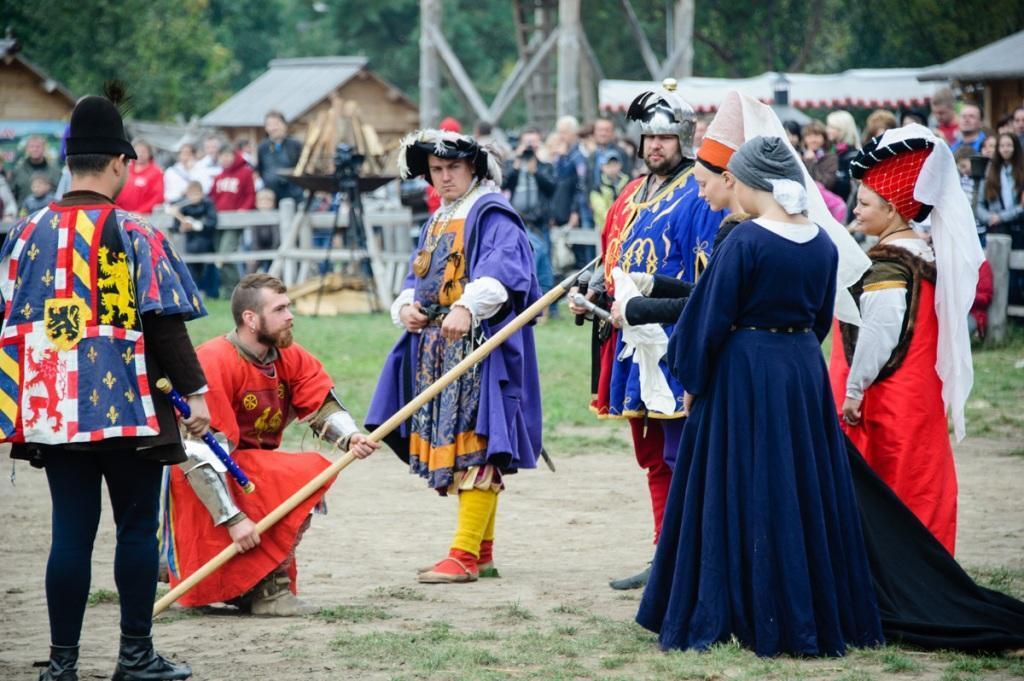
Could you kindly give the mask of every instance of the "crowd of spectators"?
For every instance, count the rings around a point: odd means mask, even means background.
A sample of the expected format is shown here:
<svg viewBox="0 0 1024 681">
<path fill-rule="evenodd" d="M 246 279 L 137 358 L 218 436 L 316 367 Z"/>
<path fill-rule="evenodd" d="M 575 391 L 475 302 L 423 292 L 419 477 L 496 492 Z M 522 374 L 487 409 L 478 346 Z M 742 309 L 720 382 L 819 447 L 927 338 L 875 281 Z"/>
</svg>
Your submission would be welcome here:
<svg viewBox="0 0 1024 681">
<path fill-rule="evenodd" d="M 284 115 L 272 110 L 264 118 L 267 136 L 254 152 L 248 139 L 232 143 L 219 134 L 208 134 L 196 142 L 184 142 L 179 145 L 174 162 L 165 168 L 158 164 L 156 150 L 145 138 L 135 138 L 132 143 L 138 158 L 128 163 L 128 176 L 116 202 L 120 208 L 143 215 L 162 212 L 172 216 L 171 232 L 182 234 L 186 253 L 233 253 L 244 247 L 259 250 L 275 248 L 280 241 L 276 228 L 259 227 L 244 231 L 248 243 L 242 243 L 243 231 L 236 229 L 218 230 L 218 213 L 226 211 L 273 210 L 281 198 L 301 198 L 303 190 L 281 178 L 278 172 L 296 166 L 303 144 L 289 136 Z M 69 184 L 69 176 L 57 154 L 49 154 L 43 136 L 31 136 L 25 141 L 23 154 L 13 165 L 8 176 L 0 172 L 0 201 L 3 219 L 8 221 L 34 213 L 61 197 Z M 221 292 L 229 293 L 245 269 L 265 268 L 268 263 L 251 263 L 241 267 L 231 263 L 218 267 L 205 264 L 192 266 L 193 274 L 205 295 L 217 298 Z"/>
<path fill-rule="evenodd" d="M 787 119 L 783 124 L 834 217 L 861 240 L 852 212 L 857 200 L 857 183 L 850 173 L 850 164 L 865 143 L 888 130 L 912 123 L 928 126 L 948 143 L 958 162 L 964 189 L 975 210 L 979 238 L 984 246 L 989 231 L 1011 235 L 1014 250 L 1024 250 L 1024 106 L 998 119 L 993 129 L 985 128 L 983 111 L 976 103 L 958 102 L 951 90 L 938 90 L 928 108 L 878 109 L 859 119 L 846 110 L 835 110 L 803 124 Z M 488 124 L 477 125 L 475 136 L 499 151 L 506 160 L 502 189 L 525 220 L 535 252 L 537 271 L 542 288 L 549 289 L 556 273 L 580 266 L 593 256 L 593 246 L 566 247 L 562 242 L 569 229 L 583 229 L 601 231 L 609 208 L 631 179 L 647 173 L 634 144 L 609 116 L 580 125 L 574 117 L 563 117 L 549 134 L 528 126 L 507 137 L 497 135 Z M 972 314 L 972 328 L 980 338 L 985 332 L 984 312 L 991 297 L 991 271 L 986 262 L 979 287 L 979 298 Z M 1024 271 L 1011 271 L 1010 305 L 1024 305 Z M 710 118 L 702 115 L 697 121 L 694 144 L 699 147 Z M 449 117 L 441 126 L 461 132 L 461 124 Z M 427 201 L 431 212 L 438 206 Z M 917 227 L 927 232 L 927 222 Z"/>
<path fill-rule="evenodd" d="M 631 180 L 647 172 L 634 143 L 610 116 L 582 124 L 566 115 L 547 133 L 529 125 L 508 137 L 486 123 L 478 123 L 472 134 L 505 159 L 502 188 L 528 227 L 542 288 L 551 288 L 556 274 L 590 261 L 610 207 Z M 950 90 L 939 90 L 930 101 L 930 109 L 875 110 L 864 117 L 862 127 L 849 111 L 837 110 L 803 124 L 784 120 L 788 134 L 835 218 L 857 232 L 852 216 L 858 190 L 849 165 L 865 142 L 886 130 L 913 122 L 929 126 L 950 145 L 960 168 L 963 187 L 975 210 L 979 237 L 984 245 L 988 232 L 1010 234 L 1015 251 L 1024 248 L 1024 105 L 996 121 L 993 129 L 985 128 L 983 110 L 974 103 L 958 102 Z M 266 136 L 254 149 L 249 139 L 233 144 L 215 133 L 179 146 L 175 161 L 164 169 L 158 164 L 152 147 L 144 138 L 132 141 L 138 158 L 130 163 L 128 179 L 117 201 L 122 208 L 145 215 L 160 210 L 174 217 L 172 231 L 183 233 L 187 253 L 234 252 L 242 248 L 267 251 L 280 245 L 277 228 L 260 227 L 245 231 L 246 244 L 239 229 L 217 230 L 218 212 L 259 209 L 272 210 L 282 198 L 301 199 L 302 188 L 281 178 L 279 171 L 296 166 L 303 144 L 289 136 L 285 116 L 273 110 L 265 117 Z M 43 137 L 28 137 L 22 154 L 6 176 L 0 172 L 0 200 L 4 220 L 33 213 L 64 193 L 69 179 L 64 165 L 48 153 Z M 242 270 L 236 266 L 197 265 L 194 270 L 203 291 L 211 297 L 234 286 Z M 1011 304 L 1024 304 L 1024 272 L 1011 272 Z M 588 243 L 568 244 L 567 235 L 575 229 L 596 231 Z M 711 116 L 700 116 L 696 124 L 694 145 L 699 147 Z M 426 186 L 423 201 L 428 212 L 436 210 L 441 200 Z M 446 117 L 440 128 L 462 133 L 461 123 Z M 247 264 L 248 269 L 268 266 L 264 262 Z"/>
</svg>

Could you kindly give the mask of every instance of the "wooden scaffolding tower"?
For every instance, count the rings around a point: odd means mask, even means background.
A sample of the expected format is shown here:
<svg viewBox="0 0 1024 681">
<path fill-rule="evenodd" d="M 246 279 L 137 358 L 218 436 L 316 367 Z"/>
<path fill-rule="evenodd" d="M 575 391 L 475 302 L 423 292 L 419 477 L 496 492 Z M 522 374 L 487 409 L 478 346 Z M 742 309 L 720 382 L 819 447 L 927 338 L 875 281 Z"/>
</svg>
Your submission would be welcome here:
<svg viewBox="0 0 1024 681">
<path fill-rule="evenodd" d="M 519 93 L 524 93 L 529 123 L 551 130 L 558 116 L 569 115 L 593 118 L 597 115 L 597 84 L 605 75 L 581 23 L 581 0 L 512 0 L 518 59 L 490 105 L 485 102 L 442 32 L 442 0 L 420 0 L 420 122 L 422 127 L 436 127 L 440 119 L 440 91 L 442 74 L 447 78 L 469 114 L 481 121 L 497 125 Z M 620 0 L 625 17 L 652 79 L 659 80 L 669 76 L 686 77 L 692 75 L 694 0 L 667 0 L 666 59 L 660 62 L 643 30 L 630 0 Z"/>
</svg>

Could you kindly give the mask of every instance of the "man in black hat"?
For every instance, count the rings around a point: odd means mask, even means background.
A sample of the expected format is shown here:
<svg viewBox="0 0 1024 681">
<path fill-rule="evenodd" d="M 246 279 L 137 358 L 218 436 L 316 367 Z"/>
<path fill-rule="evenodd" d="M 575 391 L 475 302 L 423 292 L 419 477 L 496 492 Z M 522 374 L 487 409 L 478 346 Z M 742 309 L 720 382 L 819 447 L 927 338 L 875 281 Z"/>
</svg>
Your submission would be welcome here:
<svg viewBox="0 0 1024 681">
<path fill-rule="evenodd" d="M 403 180 L 423 176 L 437 191 L 443 202 L 424 228 L 403 289 L 392 306 L 392 320 L 405 331 L 388 356 L 366 418 L 367 430 L 384 423 L 411 399 L 470 354 L 482 338 L 491 337 L 540 297 L 525 224 L 499 190 L 502 169 L 494 154 L 471 137 L 443 130 L 421 130 L 407 136 L 400 145 L 398 161 Z M 541 448 L 541 397 L 533 330 L 528 325 L 512 334 L 501 347 L 445 389 L 441 396 L 424 406 L 402 428 L 385 439 L 395 452 L 441 496 L 457 496 L 459 506 L 457 528 L 447 556 L 419 571 L 419 583 L 466 583 L 497 575 L 493 555 L 498 497 L 507 474 L 535 467 Z"/>
<path fill-rule="evenodd" d="M 50 658 L 40 680 L 77 680 L 78 645 L 90 584 L 91 553 L 100 516 L 102 480 L 106 480 L 117 529 L 114 575 L 120 598 L 121 643 L 114 681 L 182 680 L 192 675 L 188 665 L 170 663 L 154 651 L 150 633 L 158 567 L 157 539 L 159 496 L 164 465 L 186 460 L 173 407 L 151 388 L 156 380 L 166 376 L 187 399 L 193 415 L 182 422 L 191 434 L 199 436 L 208 428 L 209 416 L 202 393 L 206 382 L 185 328 L 185 320 L 206 314 L 187 268 L 161 233 L 113 204 L 127 176 L 126 160 L 136 157 L 115 103 L 106 97 L 83 97 L 72 112 L 67 148 L 72 187 L 57 204 L 16 224 L 0 252 L 0 294 L 5 310 L 0 357 L 0 441 L 12 442 L 12 455 L 45 469 L 53 506 L 51 549 L 45 577 L 51 634 Z"/>
</svg>

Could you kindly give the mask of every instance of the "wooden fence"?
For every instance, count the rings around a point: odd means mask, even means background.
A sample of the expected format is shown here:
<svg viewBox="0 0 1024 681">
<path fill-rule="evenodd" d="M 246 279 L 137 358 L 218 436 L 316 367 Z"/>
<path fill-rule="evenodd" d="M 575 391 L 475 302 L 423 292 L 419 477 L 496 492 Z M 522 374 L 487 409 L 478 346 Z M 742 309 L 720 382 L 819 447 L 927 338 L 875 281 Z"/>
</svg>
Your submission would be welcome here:
<svg viewBox="0 0 1024 681">
<path fill-rule="evenodd" d="M 985 341 L 989 344 L 999 344 L 1005 339 L 1008 316 L 1024 317 L 1024 307 L 1008 305 L 1008 294 L 1010 283 L 1010 269 L 1019 270 L 1024 269 L 1024 251 L 1011 251 L 1011 239 L 1010 235 L 990 234 L 987 236 L 986 257 L 993 271 L 993 297 L 988 310 L 988 327 Z"/>
<path fill-rule="evenodd" d="M 182 254 L 186 262 L 223 264 L 267 260 L 271 262 L 270 273 L 281 278 L 288 287 L 308 279 L 325 259 L 333 263 L 370 263 L 375 286 L 381 308 L 389 307 L 401 284 L 412 248 L 412 217 L 408 208 L 395 204 L 368 200 L 364 204 L 364 248 L 336 247 L 330 250 L 313 247 L 314 230 L 339 228 L 348 229 L 348 211 L 343 209 L 336 215 L 332 212 L 306 212 L 297 208 L 294 200 L 284 198 L 276 211 L 243 211 L 223 212 L 218 215 L 218 230 L 242 230 L 260 227 L 278 227 L 281 245 L 274 250 L 240 251 L 230 253 Z M 167 214 L 155 214 L 150 218 L 153 225 L 168 230 L 173 220 Z M 179 235 L 173 235 L 177 242 L 183 238 Z"/>
<path fill-rule="evenodd" d="M 217 230 L 243 230 L 261 227 L 278 227 L 281 243 L 277 249 L 191 254 L 183 252 L 184 235 L 170 234 L 185 262 L 222 264 L 271 261 L 270 273 L 281 278 L 288 287 L 304 281 L 316 273 L 319 265 L 327 259 L 332 263 L 369 263 L 380 307 L 386 310 L 400 291 L 406 274 L 419 226 L 413 224 L 410 209 L 392 202 L 381 202 L 370 199 L 364 200 L 364 248 L 334 247 L 329 255 L 324 247 L 313 247 L 314 230 L 335 228 L 336 215 L 332 212 L 307 212 L 297 208 L 293 199 L 284 199 L 275 211 L 227 211 L 219 213 Z M 592 230 L 573 230 L 567 240 L 572 243 L 599 245 L 599 234 Z M 174 219 L 165 213 L 157 212 L 147 218 L 150 223 L 168 233 Z M 349 211 L 342 209 L 337 216 L 338 228 L 348 228 Z M 0 234 L 9 231 L 12 223 L 0 224 Z"/>
<path fill-rule="evenodd" d="M 283 199 L 278 210 L 221 212 L 218 216 L 218 230 L 238 230 L 277 225 L 280 233 L 280 245 L 277 249 L 226 253 L 186 254 L 179 248 L 187 263 L 213 263 L 218 265 L 266 260 L 271 261 L 270 273 L 281 278 L 289 287 L 308 279 L 327 258 L 326 248 L 313 248 L 313 229 L 333 229 L 336 215 L 332 212 L 307 212 L 297 209 L 294 200 Z M 380 308 L 387 310 L 402 287 L 419 225 L 413 225 L 410 209 L 396 204 L 367 200 L 364 205 L 364 248 L 332 248 L 328 260 L 333 263 L 366 263 L 370 265 Z M 994 274 L 994 295 L 989 310 L 988 343 L 999 343 L 1005 338 L 1008 316 L 1024 317 L 1024 306 L 1007 305 L 1011 270 L 1024 270 L 1024 250 L 1012 250 L 1010 236 L 989 234 L 986 253 Z M 569 244 L 601 246 L 597 230 L 570 230 L 565 237 Z M 154 213 L 149 222 L 162 229 L 169 230 L 173 219 L 165 213 Z M 337 217 L 339 227 L 348 228 L 348 213 L 342 209 Z M 6 233 L 13 224 L 0 223 L 0 233 Z M 181 247 L 182 235 L 171 235 L 177 246 Z"/>
</svg>

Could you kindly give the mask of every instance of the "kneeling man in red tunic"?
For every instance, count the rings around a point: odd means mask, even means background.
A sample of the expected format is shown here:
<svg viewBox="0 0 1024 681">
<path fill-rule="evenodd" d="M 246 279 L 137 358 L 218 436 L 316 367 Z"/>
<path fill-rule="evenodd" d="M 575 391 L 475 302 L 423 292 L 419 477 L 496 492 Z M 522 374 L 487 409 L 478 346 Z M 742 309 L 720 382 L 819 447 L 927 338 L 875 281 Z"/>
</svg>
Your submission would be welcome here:
<svg viewBox="0 0 1024 681">
<path fill-rule="evenodd" d="M 242 552 L 179 599 L 180 604 L 192 607 L 224 602 L 256 615 L 294 616 L 313 609 L 296 599 L 295 548 L 331 483 L 324 486 L 261 536 L 254 524 L 331 464 L 317 452 L 294 453 L 278 451 L 285 427 L 296 418 L 307 421 L 317 436 L 344 452 L 350 448 L 361 459 L 379 447 L 363 434 L 335 394 L 330 376 L 313 355 L 293 341 L 291 304 L 280 279 L 259 273 L 245 276 L 232 293 L 231 304 L 236 330 L 204 343 L 196 350 L 210 386 L 206 397 L 211 415 L 211 429 L 227 440 L 233 458 L 257 488 L 252 494 L 243 494 L 234 482 L 228 483 L 223 466 L 201 441 L 187 442 L 188 461 L 172 469 L 167 490 L 162 537 L 172 587 L 189 576 L 234 540 Z"/>
</svg>

